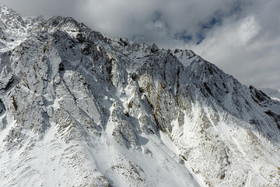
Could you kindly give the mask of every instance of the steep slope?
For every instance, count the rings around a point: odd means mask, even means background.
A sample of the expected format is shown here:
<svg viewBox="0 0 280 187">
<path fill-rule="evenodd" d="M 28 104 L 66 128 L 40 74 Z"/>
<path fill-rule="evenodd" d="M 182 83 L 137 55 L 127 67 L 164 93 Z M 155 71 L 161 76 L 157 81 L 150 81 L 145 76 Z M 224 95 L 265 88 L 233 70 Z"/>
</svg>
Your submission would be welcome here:
<svg viewBox="0 0 280 187">
<path fill-rule="evenodd" d="M 189 50 L 168 50 L 160 49 L 155 45 L 149 45 L 131 42 L 125 39 L 114 39 L 103 36 L 71 18 L 55 17 L 47 20 L 23 17 L 1 5 L 1 28 L 0 69 L 1 73 L 0 88 L 0 168 L 0 184 L 5 186 L 159 186 L 275 186 L 280 183 L 279 133 L 280 123 L 280 103 L 272 100 L 253 87 L 248 88 Z"/>
</svg>

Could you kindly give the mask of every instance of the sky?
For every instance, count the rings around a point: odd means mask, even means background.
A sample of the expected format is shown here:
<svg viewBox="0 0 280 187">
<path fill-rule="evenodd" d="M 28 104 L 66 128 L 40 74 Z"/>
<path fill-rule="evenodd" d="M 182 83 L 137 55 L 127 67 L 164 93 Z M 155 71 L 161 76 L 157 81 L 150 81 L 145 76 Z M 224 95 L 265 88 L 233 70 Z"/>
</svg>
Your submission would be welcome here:
<svg viewBox="0 0 280 187">
<path fill-rule="evenodd" d="M 156 43 L 160 48 L 181 49 L 190 49 L 206 60 L 216 65 L 225 72 L 234 76 L 242 83 L 246 85 L 253 85 L 258 88 L 270 88 L 280 90 L 280 0 L 101 0 L 0 0 L 0 3 L 5 5 L 24 15 L 31 16 L 43 15 L 45 18 L 57 15 L 74 17 L 77 21 L 84 23 L 93 29 L 109 36 L 127 38 L 133 41 L 149 43 L 149 44 Z"/>
</svg>

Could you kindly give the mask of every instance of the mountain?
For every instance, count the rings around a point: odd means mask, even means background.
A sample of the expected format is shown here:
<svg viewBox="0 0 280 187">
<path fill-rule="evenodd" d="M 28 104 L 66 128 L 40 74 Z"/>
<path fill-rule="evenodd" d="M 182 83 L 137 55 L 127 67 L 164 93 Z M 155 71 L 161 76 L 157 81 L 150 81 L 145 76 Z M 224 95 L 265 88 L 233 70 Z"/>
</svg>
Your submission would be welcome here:
<svg viewBox="0 0 280 187">
<path fill-rule="evenodd" d="M 233 77 L 225 73 L 190 50 L 171 50 L 159 49 L 156 44 L 150 45 L 132 42 L 121 38 L 111 38 L 103 35 L 76 21 L 72 18 L 55 17 L 48 19 L 23 17 L 4 6 L 0 6 L 0 153 L 0 186 L 220 186 L 277 186 L 280 182 L 280 103 L 252 86 L 246 87 Z"/>
<path fill-rule="evenodd" d="M 262 91 L 272 99 L 280 101 L 280 92 L 277 90 L 272 89 L 268 88 L 265 88 L 260 90 Z"/>
</svg>

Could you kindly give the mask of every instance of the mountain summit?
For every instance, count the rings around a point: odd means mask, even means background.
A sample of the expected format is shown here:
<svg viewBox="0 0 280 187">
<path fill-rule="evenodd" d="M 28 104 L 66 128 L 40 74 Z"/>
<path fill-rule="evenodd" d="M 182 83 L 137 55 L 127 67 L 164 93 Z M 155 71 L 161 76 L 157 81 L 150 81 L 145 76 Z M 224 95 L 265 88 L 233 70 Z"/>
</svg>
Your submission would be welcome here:
<svg viewBox="0 0 280 187">
<path fill-rule="evenodd" d="M 271 98 L 253 86 L 247 87 L 241 84 L 233 77 L 226 74 L 215 66 L 198 56 L 190 50 L 171 50 L 159 49 L 156 44 L 150 45 L 132 42 L 122 38 L 114 39 L 105 36 L 76 21 L 72 18 L 55 17 L 48 19 L 23 17 L 4 6 L 0 6 L 0 169 L 0 186 L 162 186 L 276 186 L 280 184 L 280 102 Z"/>
</svg>

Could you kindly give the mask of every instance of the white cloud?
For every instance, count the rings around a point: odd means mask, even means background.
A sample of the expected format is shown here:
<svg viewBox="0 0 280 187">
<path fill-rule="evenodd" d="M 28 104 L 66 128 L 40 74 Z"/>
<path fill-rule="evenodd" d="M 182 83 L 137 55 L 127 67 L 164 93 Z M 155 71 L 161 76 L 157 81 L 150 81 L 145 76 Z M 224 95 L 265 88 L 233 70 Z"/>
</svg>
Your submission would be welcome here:
<svg viewBox="0 0 280 187">
<path fill-rule="evenodd" d="M 246 44 L 247 43 L 259 33 L 260 27 L 256 20 L 254 16 L 249 16 L 244 19 L 240 25 L 237 32 L 237 36 L 239 36 L 241 41 L 242 42 Z"/>
<path fill-rule="evenodd" d="M 268 24 L 263 22 L 256 14 L 252 13 L 245 17 L 241 18 L 236 21 L 229 18 L 229 20 L 225 20 L 223 25 L 210 31 L 207 35 L 205 40 L 199 45 L 192 45 L 191 48 L 203 57 L 211 62 L 216 64 L 226 72 L 235 76 L 243 83 L 247 85 L 251 84 L 261 88 L 270 87 L 268 88 L 280 89 L 280 36 L 273 36 L 273 34 L 278 27 L 272 27 L 268 30 L 263 26 Z M 276 22 L 269 24 L 280 24 Z"/>
</svg>

